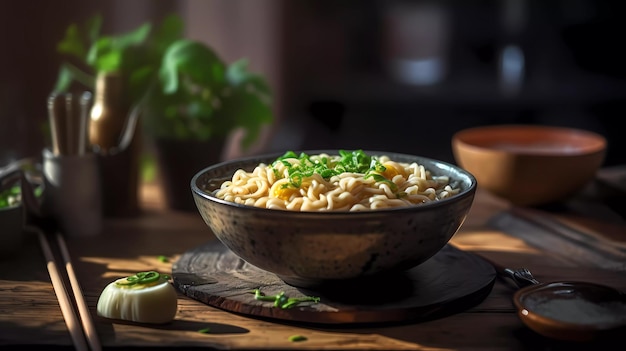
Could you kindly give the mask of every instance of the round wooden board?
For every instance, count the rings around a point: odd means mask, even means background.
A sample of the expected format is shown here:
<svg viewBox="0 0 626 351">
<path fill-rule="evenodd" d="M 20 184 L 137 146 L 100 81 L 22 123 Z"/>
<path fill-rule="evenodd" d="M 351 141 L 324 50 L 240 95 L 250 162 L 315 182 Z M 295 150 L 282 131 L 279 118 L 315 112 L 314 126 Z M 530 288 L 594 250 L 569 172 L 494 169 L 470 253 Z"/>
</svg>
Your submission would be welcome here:
<svg viewBox="0 0 626 351">
<path fill-rule="evenodd" d="M 369 280 L 362 284 L 339 285 L 335 288 L 315 291 L 294 287 L 285 283 L 275 275 L 247 263 L 238 257 L 216 239 L 183 254 L 172 268 L 174 286 L 188 297 L 221 309 L 254 317 L 318 324 L 363 324 L 414 321 L 437 318 L 462 311 L 481 302 L 491 292 L 496 276 L 496 271 L 489 263 L 477 256 L 448 245 L 426 262 L 408 271 L 379 280 Z M 266 295 L 274 295 L 283 292 L 289 297 L 317 296 L 321 298 L 318 303 L 305 302 L 289 309 L 275 308 L 272 302 L 255 300 L 253 292 L 257 288 Z"/>
</svg>

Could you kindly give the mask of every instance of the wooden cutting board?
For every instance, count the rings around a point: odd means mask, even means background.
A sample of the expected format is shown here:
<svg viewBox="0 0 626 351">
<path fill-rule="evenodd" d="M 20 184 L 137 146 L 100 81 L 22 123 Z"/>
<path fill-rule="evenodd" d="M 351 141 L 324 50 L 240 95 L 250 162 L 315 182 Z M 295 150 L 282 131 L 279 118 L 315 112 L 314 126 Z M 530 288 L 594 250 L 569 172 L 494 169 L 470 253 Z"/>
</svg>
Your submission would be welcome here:
<svg viewBox="0 0 626 351">
<path fill-rule="evenodd" d="M 236 313 L 255 317 L 316 324 L 364 324 L 415 321 L 438 318 L 462 311 L 479 303 L 490 293 L 496 278 L 496 270 L 480 257 L 448 245 L 426 262 L 408 271 L 378 279 L 356 284 L 337 284 L 335 288 L 322 291 L 315 291 L 298 288 L 286 284 L 275 275 L 247 263 L 239 258 L 216 239 L 183 254 L 172 267 L 174 286 L 185 295 L 211 306 Z M 321 298 L 318 303 L 305 302 L 288 309 L 276 308 L 272 302 L 255 300 L 253 289 L 258 289 L 266 295 L 275 295 L 283 291 L 288 297 L 316 296 Z"/>
</svg>

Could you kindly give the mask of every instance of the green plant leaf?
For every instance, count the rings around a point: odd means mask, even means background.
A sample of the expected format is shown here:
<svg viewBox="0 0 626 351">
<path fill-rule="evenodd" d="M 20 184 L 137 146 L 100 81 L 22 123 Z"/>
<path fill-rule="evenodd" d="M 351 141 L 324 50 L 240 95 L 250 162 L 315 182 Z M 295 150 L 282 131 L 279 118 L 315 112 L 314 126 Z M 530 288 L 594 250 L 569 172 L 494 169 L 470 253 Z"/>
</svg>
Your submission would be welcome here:
<svg viewBox="0 0 626 351">
<path fill-rule="evenodd" d="M 229 99 L 225 100 L 220 112 L 220 119 L 234 119 L 229 123 L 234 126 L 242 127 L 245 131 L 242 141 L 242 146 L 244 150 L 250 147 L 257 138 L 263 126 L 272 122 L 273 116 L 271 106 L 262 100 L 260 96 L 244 88 L 240 88 L 234 90 Z"/>
<path fill-rule="evenodd" d="M 140 45 L 144 43 L 148 37 L 152 28 L 152 23 L 145 23 L 138 28 L 128 33 L 122 35 L 116 38 L 115 42 L 118 49 L 122 50 L 134 45 Z"/>
<path fill-rule="evenodd" d="M 132 70 L 129 79 L 129 85 L 133 87 L 140 87 L 136 94 L 141 95 L 147 89 L 153 75 L 156 69 L 156 68 L 151 65 L 145 65 Z M 139 99 L 138 95 L 134 100 Z"/>
<path fill-rule="evenodd" d="M 70 70 L 66 65 L 62 65 L 59 71 L 56 83 L 53 89 L 54 92 L 64 92 L 68 90 L 71 85 L 73 81 L 73 76 Z"/>
<path fill-rule="evenodd" d="M 225 65 L 212 49 L 201 43 L 196 41 L 186 39 L 182 39 L 173 43 L 165 53 L 159 73 L 163 86 L 163 92 L 166 94 L 171 94 L 177 91 L 181 87 L 180 75 L 184 75 L 193 82 L 216 91 L 223 87 L 225 83 Z"/>
<path fill-rule="evenodd" d="M 85 57 L 87 51 L 84 44 L 81 39 L 79 32 L 78 24 L 72 24 L 66 29 L 65 36 L 57 45 L 57 50 L 59 53 L 71 55 L 81 58 Z"/>
<path fill-rule="evenodd" d="M 121 52 L 117 51 L 110 51 L 104 52 L 95 59 L 97 60 L 93 63 L 96 68 L 98 72 L 111 72 L 118 71 L 121 65 L 122 59 Z"/>
<path fill-rule="evenodd" d="M 86 63 L 92 67 L 97 71 L 98 70 L 97 63 L 99 57 L 103 55 L 104 52 L 110 51 L 113 44 L 113 38 L 109 37 L 103 37 L 98 39 L 93 43 L 88 52 L 86 58 Z"/>
<path fill-rule="evenodd" d="M 65 63 L 61 65 L 58 76 L 57 81 L 53 90 L 55 92 L 64 92 L 69 90 L 73 82 L 76 81 L 80 83 L 86 87 L 91 88 L 94 86 L 95 82 L 94 78 L 77 67 L 69 63 Z"/>
<path fill-rule="evenodd" d="M 240 86 L 247 85 L 249 89 L 254 89 L 256 93 L 264 96 L 269 99 L 272 93 L 270 87 L 264 78 L 260 75 L 251 73 L 248 69 L 248 59 L 240 59 L 229 65 L 227 71 L 227 79 L 232 86 Z"/>
<path fill-rule="evenodd" d="M 97 71 L 111 72 L 120 70 L 123 62 L 122 58 L 124 52 L 133 46 L 138 46 L 143 44 L 150 33 L 151 27 L 151 23 L 147 23 L 128 33 L 116 37 L 110 36 L 101 37 L 92 45 L 87 55 L 86 62 Z"/>
<path fill-rule="evenodd" d="M 161 54 L 165 52 L 168 46 L 172 44 L 173 42 L 182 38 L 184 34 L 184 24 L 183 20 L 179 16 L 175 14 L 171 14 L 164 18 L 161 24 L 156 30 L 154 34 L 154 40 L 155 50 Z"/>
<path fill-rule="evenodd" d="M 101 15 L 100 14 L 96 14 L 91 18 L 87 21 L 87 37 L 89 41 L 90 44 L 96 42 L 100 34 L 101 29 L 103 20 Z"/>
</svg>

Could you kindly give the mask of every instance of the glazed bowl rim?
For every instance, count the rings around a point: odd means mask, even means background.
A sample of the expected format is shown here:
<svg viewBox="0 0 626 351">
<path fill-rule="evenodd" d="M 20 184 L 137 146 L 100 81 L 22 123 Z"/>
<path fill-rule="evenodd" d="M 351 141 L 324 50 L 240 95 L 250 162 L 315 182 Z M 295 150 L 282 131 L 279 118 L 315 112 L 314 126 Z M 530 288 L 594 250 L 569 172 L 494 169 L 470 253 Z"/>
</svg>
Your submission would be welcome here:
<svg viewBox="0 0 626 351">
<path fill-rule="evenodd" d="M 453 142 L 468 149 L 477 151 L 516 155 L 523 155 L 535 157 L 578 157 L 597 154 L 602 154 L 606 152 L 608 142 L 604 136 L 596 132 L 580 128 L 562 126 L 546 125 L 520 124 L 497 124 L 493 125 L 487 125 L 470 127 L 457 131 L 452 137 Z M 518 149 L 501 149 L 489 144 L 479 142 L 475 142 L 474 138 L 484 133 L 490 136 L 500 133 L 519 132 L 524 130 L 531 132 L 544 132 L 554 134 L 572 134 L 583 137 L 586 141 L 583 146 L 579 143 L 575 143 L 578 147 L 566 152 L 560 149 L 555 149 L 548 152 L 537 152 L 530 149 L 516 148 Z M 493 137 L 494 140 L 506 140 L 506 135 L 499 134 L 503 137 Z"/>
<path fill-rule="evenodd" d="M 459 173 L 469 180 L 469 186 L 453 196 L 439 200 L 412 206 L 405 206 L 379 209 L 375 210 L 353 211 L 342 210 L 338 211 L 298 211 L 282 209 L 269 209 L 236 203 L 219 198 L 199 188 L 197 184 L 198 179 L 203 176 L 209 171 L 230 166 L 239 163 L 247 163 L 263 159 L 274 159 L 285 154 L 285 152 L 276 152 L 242 157 L 217 163 L 206 167 L 198 171 L 192 178 L 190 182 L 191 189 L 194 194 L 208 201 L 229 207 L 247 211 L 255 211 L 275 214 L 322 217 L 335 217 L 348 215 L 351 217 L 370 216 L 378 214 L 423 211 L 444 206 L 449 203 L 453 203 L 474 194 L 477 188 L 477 181 L 473 174 L 461 167 L 448 162 L 418 155 L 387 151 L 371 150 L 362 150 L 368 155 L 387 155 L 393 160 L 395 156 L 420 159 L 439 166 L 436 169 L 443 169 Z M 310 155 L 322 153 L 335 154 L 340 150 L 349 150 L 347 149 L 305 149 L 293 151 L 297 154 L 303 152 Z M 450 179 L 459 182 L 466 182 L 461 179 Z M 223 180 L 231 179 L 228 177 Z M 432 170 L 426 167 L 427 170 Z"/>
</svg>

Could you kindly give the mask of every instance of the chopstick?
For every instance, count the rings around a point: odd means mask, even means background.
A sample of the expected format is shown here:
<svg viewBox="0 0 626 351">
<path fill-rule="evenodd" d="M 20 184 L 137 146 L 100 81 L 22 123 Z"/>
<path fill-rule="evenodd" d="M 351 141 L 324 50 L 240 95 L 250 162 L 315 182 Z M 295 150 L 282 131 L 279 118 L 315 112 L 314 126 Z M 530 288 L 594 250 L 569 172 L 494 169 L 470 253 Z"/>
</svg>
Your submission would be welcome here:
<svg viewBox="0 0 626 351">
<path fill-rule="evenodd" d="M 69 295 L 66 289 L 62 279 L 51 248 L 43 231 L 36 227 L 30 226 L 25 226 L 26 229 L 37 233 L 43 253 L 45 257 L 48 271 L 66 324 L 75 347 L 79 351 L 89 351 L 79 318 L 76 314 Z"/>
<path fill-rule="evenodd" d="M 58 231 L 56 234 L 57 241 L 65 266 L 77 306 L 85 335 L 92 351 L 100 351 L 102 348 L 97 333 L 81 288 L 73 268 L 67 246 L 63 237 Z"/>
</svg>

